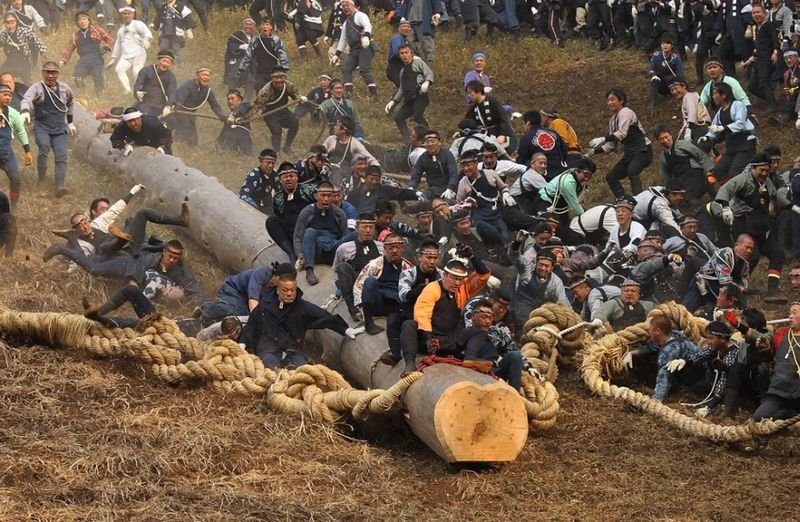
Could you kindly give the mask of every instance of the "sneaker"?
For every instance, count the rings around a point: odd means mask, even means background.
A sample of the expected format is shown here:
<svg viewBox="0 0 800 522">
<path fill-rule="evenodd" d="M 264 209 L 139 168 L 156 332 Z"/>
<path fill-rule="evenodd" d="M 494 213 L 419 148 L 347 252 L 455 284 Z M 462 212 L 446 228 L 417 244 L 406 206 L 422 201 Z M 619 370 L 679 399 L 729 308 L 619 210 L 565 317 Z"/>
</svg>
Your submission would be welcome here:
<svg viewBox="0 0 800 522">
<path fill-rule="evenodd" d="M 295 270 L 298 272 L 302 271 L 305 267 L 305 262 L 304 257 L 301 253 L 299 256 L 298 254 L 295 264 Z"/>
<path fill-rule="evenodd" d="M 331 294 L 328 299 L 322 307 L 324 309 L 329 312 L 335 309 L 338 304 L 341 300 L 341 297 L 339 297 L 335 294 Z"/>
</svg>

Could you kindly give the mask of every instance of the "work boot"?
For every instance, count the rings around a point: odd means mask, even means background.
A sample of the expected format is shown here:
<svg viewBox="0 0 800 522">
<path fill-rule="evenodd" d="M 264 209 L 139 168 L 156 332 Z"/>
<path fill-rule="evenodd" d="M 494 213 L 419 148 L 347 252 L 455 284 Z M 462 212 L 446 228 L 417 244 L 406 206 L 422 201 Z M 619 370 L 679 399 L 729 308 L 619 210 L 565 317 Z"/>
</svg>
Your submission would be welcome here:
<svg viewBox="0 0 800 522">
<path fill-rule="evenodd" d="M 776 277 L 768 277 L 768 284 L 767 293 L 765 297 L 764 296 L 764 301 L 768 303 L 778 304 L 782 304 L 787 302 L 787 298 L 781 295 L 778 288 L 780 279 Z"/>
<path fill-rule="evenodd" d="M 368 309 L 368 307 L 364 307 L 364 324 L 366 332 L 370 335 L 376 335 L 384 331 L 385 329 L 375 324 L 372 314 Z"/>
<path fill-rule="evenodd" d="M 121 240 L 128 242 L 132 241 L 133 237 L 129 234 L 121 229 L 121 228 L 113 224 L 108 226 L 108 230 L 109 234 Z"/>
<path fill-rule="evenodd" d="M 182 202 L 181 209 L 181 218 L 185 226 L 188 227 L 190 223 L 190 219 L 191 215 L 188 203 L 188 197 Z"/>
<path fill-rule="evenodd" d="M 306 268 L 306 279 L 309 285 L 315 285 L 319 283 L 319 280 L 314 271 L 313 267 L 311 268 Z"/>
</svg>

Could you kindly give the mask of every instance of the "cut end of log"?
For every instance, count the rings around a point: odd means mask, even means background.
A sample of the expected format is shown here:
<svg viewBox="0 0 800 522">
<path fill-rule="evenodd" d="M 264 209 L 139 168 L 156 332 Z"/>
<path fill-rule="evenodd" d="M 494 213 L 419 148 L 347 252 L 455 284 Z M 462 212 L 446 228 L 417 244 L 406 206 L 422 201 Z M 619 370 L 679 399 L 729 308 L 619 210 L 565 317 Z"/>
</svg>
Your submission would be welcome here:
<svg viewBox="0 0 800 522">
<path fill-rule="evenodd" d="M 450 387 L 441 397 L 436 406 L 434 421 L 439 439 L 446 454 L 442 456 L 449 462 L 506 462 L 515 460 L 523 448 L 528 436 L 528 420 L 524 405 L 519 394 L 506 384 L 497 380 L 489 384 L 480 385 L 469 381 L 463 381 Z"/>
</svg>

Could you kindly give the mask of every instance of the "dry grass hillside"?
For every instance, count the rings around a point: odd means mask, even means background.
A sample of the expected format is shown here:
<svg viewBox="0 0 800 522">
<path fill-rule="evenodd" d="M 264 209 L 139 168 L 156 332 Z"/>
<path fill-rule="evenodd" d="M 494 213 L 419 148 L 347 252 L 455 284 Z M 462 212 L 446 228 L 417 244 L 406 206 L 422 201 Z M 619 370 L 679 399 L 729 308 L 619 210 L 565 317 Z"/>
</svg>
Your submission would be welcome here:
<svg viewBox="0 0 800 522">
<path fill-rule="evenodd" d="M 273 413 L 259 403 L 217 396 L 204 389 L 167 386 L 151 376 L 145 366 L 122 360 L 103 360 L 14 340 L 0 341 L 0 404 L 4 413 L 0 439 L 4 463 L 0 481 L 0 520 L 487 520 L 726 520 L 795 518 L 798 444 L 796 437 L 777 437 L 757 453 L 699 442 L 611 401 L 591 397 L 575 371 L 564 370 L 558 383 L 562 412 L 556 427 L 544 435 L 532 435 L 518 461 L 498 467 L 469 468 L 448 466 L 416 439 L 398 419 L 332 427 Z M 646 67 L 643 56 L 629 51 L 598 53 L 583 41 L 569 41 L 562 51 L 542 40 L 477 40 L 466 47 L 459 31 L 439 35 L 436 76 L 428 117 L 432 126 L 451 133 L 465 109 L 460 83 L 474 49 L 487 49 L 496 95 L 520 109 L 555 106 L 584 140 L 605 133 L 608 115 L 603 97 L 609 87 L 623 84 L 648 129 L 678 113 L 674 101 L 662 101 L 654 115 L 646 114 Z M 65 227 L 72 212 L 85 209 L 96 195 L 119 197 L 128 189 L 115 180 L 71 159 L 67 186 L 72 193 L 60 200 L 51 199 L 52 179 L 37 185 L 34 167 L 26 169 L 19 214 L 21 235 L 14 259 L 0 259 L 0 306 L 27 311 L 80 311 L 81 296 L 102 299 L 115 285 L 92 279 L 80 272 L 66 274 L 56 260 L 44 265 L 40 254 L 55 238 L 48 230 Z M 200 119 L 201 147 L 176 146 L 175 153 L 235 191 L 256 160 L 212 150 L 218 123 Z M 210 35 L 199 29 L 187 52 L 188 64 L 175 70 L 180 81 L 190 78 L 197 65 L 214 69 L 217 96 L 222 97 L 222 47 L 245 13 L 214 12 Z M 382 112 L 390 90 L 383 74 L 389 29 L 377 20 L 380 54 L 374 65 L 382 102 L 369 104 L 363 84 L 357 82 L 356 97 L 370 141 L 391 147 L 399 139 L 393 124 Z M 300 63 L 291 33 L 282 34 L 293 67 L 290 77 L 304 92 L 312 87 L 319 72 L 333 73 L 325 58 Z M 210 295 L 226 275 L 207 253 L 189 240 L 189 261 Z M 764 142 L 780 142 L 786 157 L 796 154 L 797 131 L 763 125 L 758 131 Z M 91 109 L 128 103 L 112 76 L 107 77 L 107 95 L 100 101 L 90 92 L 77 93 Z M 298 155 L 307 150 L 319 127 L 305 125 L 294 148 Z M 593 203 L 610 199 L 610 192 L 599 175 L 589 191 Z M 45 40 L 59 54 L 71 31 L 63 29 Z M 255 150 L 269 144 L 264 125 L 254 122 Z M 659 177 L 652 166 L 644 179 L 654 183 Z M 68 64 L 61 77 L 69 83 L 73 64 Z M 600 158 L 601 175 L 614 158 Z M 155 229 L 166 238 L 171 231 Z"/>
</svg>

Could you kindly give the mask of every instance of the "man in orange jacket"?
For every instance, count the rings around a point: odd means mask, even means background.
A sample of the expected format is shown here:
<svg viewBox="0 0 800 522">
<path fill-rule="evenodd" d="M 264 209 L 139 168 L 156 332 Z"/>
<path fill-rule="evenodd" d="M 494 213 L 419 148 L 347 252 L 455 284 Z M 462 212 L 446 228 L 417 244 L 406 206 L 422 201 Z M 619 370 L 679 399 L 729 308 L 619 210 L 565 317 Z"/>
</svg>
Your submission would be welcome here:
<svg viewBox="0 0 800 522">
<path fill-rule="evenodd" d="M 468 301 L 484 288 L 491 275 L 490 271 L 481 259 L 476 257 L 469 246 L 460 245 L 456 255 L 467 259 L 472 265 L 475 271 L 470 275 L 466 264 L 458 259 L 453 259 L 445 265 L 443 278 L 427 285 L 422 291 L 414 307 L 414 319 L 403 323 L 400 339 L 403 358 L 405 362 L 404 375 L 416 371 L 416 357 L 419 352 L 444 355 L 456 355 L 458 350 L 456 342 L 456 337 L 461 317 L 461 311 Z"/>
</svg>

